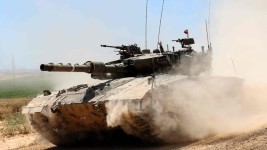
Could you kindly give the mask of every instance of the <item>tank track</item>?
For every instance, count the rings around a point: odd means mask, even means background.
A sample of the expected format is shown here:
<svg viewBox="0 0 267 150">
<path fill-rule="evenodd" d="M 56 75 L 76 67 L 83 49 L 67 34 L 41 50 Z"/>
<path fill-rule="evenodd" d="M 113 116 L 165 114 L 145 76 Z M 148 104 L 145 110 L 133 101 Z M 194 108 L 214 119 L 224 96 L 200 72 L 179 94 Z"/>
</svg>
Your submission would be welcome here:
<svg viewBox="0 0 267 150">
<path fill-rule="evenodd" d="M 88 143 L 95 144 L 104 142 L 106 141 L 120 142 L 122 141 L 116 141 L 115 137 L 119 135 L 125 137 L 129 140 L 137 138 L 142 142 L 149 144 L 158 143 L 160 140 L 156 138 L 156 137 L 153 125 L 151 121 L 151 116 L 147 113 L 137 113 L 139 114 L 128 112 L 123 114 L 121 119 L 122 121 L 120 127 L 114 128 L 106 127 L 106 130 L 100 131 L 95 130 L 84 132 L 71 131 L 71 129 L 63 126 L 68 126 L 64 116 L 56 113 L 51 113 L 49 109 L 45 109 L 45 112 L 37 112 L 28 116 L 28 118 L 33 128 L 46 139 L 52 143 L 56 145 L 61 146 L 76 144 L 81 144 Z M 75 127 L 73 128 L 79 128 L 79 124 Z"/>
</svg>

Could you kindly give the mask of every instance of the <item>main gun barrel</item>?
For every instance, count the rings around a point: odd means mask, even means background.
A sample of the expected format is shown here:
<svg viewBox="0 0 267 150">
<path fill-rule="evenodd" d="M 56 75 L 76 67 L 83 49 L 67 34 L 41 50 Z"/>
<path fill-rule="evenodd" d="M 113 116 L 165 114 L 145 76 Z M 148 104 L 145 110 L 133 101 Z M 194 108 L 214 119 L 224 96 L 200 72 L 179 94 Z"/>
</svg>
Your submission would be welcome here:
<svg viewBox="0 0 267 150">
<path fill-rule="evenodd" d="M 94 62 L 88 61 L 82 65 L 74 64 L 76 65 L 66 64 L 67 65 L 59 64 L 55 64 L 51 63 L 47 64 L 42 64 L 40 65 L 40 69 L 41 71 L 58 72 L 78 72 L 95 73 L 123 73 L 127 72 L 123 66 L 121 65 L 107 65 L 102 62 Z"/>
<path fill-rule="evenodd" d="M 92 66 L 88 64 L 79 65 L 75 64 L 76 65 L 66 64 L 67 65 L 60 64 L 56 64 L 51 63 L 47 64 L 42 64 L 40 65 L 40 69 L 41 71 L 58 72 L 86 72 L 91 73 L 92 69 Z"/>
</svg>

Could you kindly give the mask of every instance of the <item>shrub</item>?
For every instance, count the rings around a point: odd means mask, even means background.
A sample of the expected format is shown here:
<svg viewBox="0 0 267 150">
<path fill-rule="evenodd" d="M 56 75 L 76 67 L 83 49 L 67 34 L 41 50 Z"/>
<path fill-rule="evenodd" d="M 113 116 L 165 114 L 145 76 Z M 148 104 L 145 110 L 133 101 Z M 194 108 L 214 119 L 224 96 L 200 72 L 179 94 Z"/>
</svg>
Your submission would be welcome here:
<svg viewBox="0 0 267 150">
<path fill-rule="evenodd" d="M 8 117 L 13 115 L 14 114 L 21 112 L 22 108 L 22 106 L 26 105 L 29 101 L 29 99 L 21 98 L 23 99 L 0 99 L 0 120 L 3 120 Z"/>
<path fill-rule="evenodd" d="M 27 122 L 25 115 L 21 114 L 22 113 L 19 113 L 12 115 L 8 117 L 4 120 L 4 126 L 3 131 L 2 131 L 4 136 L 13 136 L 19 134 L 27 134 L 31 132 L 31 128 L 29 124 Z"/>
</svg>

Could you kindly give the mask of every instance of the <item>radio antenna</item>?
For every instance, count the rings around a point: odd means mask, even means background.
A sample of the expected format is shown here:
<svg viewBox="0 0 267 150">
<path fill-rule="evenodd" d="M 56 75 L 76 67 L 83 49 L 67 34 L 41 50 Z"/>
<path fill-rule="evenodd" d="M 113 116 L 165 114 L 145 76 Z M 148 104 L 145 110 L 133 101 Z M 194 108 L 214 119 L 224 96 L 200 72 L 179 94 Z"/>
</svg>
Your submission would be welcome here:
<svg viewBox="0 0 267 150">
<path fill-rule="evenodd" d="M 211 42 L 210 29 L 210 23 L 211 9 L 211 0 L 209 0 L 209 16 L 208 23 L 209 37 L 209 42 L 211 48 Z"/>
<path fill-rule="evenodd" d="M 164 5 L 164 0 L 163 0 L 161 14 L 159 27 L 158 38 L 157 47 L 158 49 L 159 38 L 160 38 L 161 24 L 162 18 Z"/>
<path fill-rule="evenodd" d="M 148 0 L 146 2 L 146 13 L 145 20 L 146 18 L 145 23 L 145 47 L 147 50 L 147 14 L 148 4 Z"/>
<path fill-rule="evenodd" d="M 237 74 L 235 65 L 233 59 L 231 58 L 232 63 L 235 73 L 236 78 L 237 76 Z"/>
<path fill-rule="evenodd" d="M 211 51 L 212 51 L 211 42 L 210 27 L 210 23 L 211 9 L 211 0 L 209 0 L 209 9 L 208 20 L 209 21 L 205 20 L 206 31 L 207 39 L 208 50 Z"/>
<path fill-rule="evenodd" d="M 210 43 L 209 34 L 207 22 L 205 19 L 206 28 L 206 32 L 207 40 L 208 50 L 210 50 Z"/>
</svg>

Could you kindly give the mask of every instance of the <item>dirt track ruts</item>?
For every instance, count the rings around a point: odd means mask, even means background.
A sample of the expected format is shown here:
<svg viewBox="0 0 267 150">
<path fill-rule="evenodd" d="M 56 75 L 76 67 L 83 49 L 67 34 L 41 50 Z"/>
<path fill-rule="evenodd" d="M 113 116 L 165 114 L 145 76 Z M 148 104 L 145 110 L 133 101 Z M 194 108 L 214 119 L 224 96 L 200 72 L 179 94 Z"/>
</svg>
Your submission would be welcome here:
<svg viewBox="0 0 267 150">
<path fill-rule="evenodd" d="M 248 132 L 240 133 L 229 135 L 220 135 L 216 136 L 190 143 L 186 143 L 174 145 L 156 146 L 140 146 L 133 145 L 123 146 L 116 145 L 108 147 L 103 146 L 99 147 L 82 146 L 66 147 L 65 148 L 57 147 L 54 145 L 47 142 L 42 142 L 18 149 L 21 150 L 46 149 L 49 150 L 72 149 L 108 149 L 106 148 L 113 149 L 145 149 L 143 150 L 152 149 L 172 149 L 193 150 L 211 150 L 209 149 L 223 150 L 227 149 L 230 150 L 234 149 L 239 150 L 252 150 L 250 149 L 257 150 L 266 150 L 267 148 L 267 126 L 266 126 L 256 130 Z"/>
</svg>

